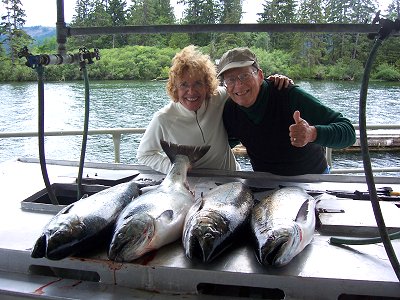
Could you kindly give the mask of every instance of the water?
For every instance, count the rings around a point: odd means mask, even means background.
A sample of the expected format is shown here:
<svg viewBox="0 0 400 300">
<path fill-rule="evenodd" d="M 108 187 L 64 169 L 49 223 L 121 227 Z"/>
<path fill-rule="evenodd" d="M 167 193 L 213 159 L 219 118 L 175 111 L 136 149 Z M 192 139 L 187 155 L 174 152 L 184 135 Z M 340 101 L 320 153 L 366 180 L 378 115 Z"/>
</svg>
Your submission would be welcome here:
<svg viewBox="0 0 400 300">
<path fill-rule="evenodd" d="M 149 81 L 144 82 L 136 81 L 90 81 L 90 129 L 109 128 L 146 127 L 155 111 L 164 106 L 169 100 L 165 91 L 165 82 Z M 84 111 L 84 86 L 82 82 L 45 83 L 45 131 L 83 129 Z M 0 84 L 0 110 L 1 132 L 37 131 L 37 83 L 14 83 Z M 336 110 L 343 112 L 353 123 L 358 123 L 358 112 L 360 83 L 348 82 L 336 82 L 305 81 L 297 83 L 303 88 L 319 98 L 322 102 Z M 400 83 L 374 83 L 370 82 L 367 103 L 367 124 L 400 124 Z M 46 143 L 45 147 L 47 159 L 79 160 L 82 136 L 46 137 Z M 21 157 L 38 157 L 37 138 L 7 138 L 0 141 L 0 161 Z M 86 161 L 99 162 L 114 162 L 114 148 L 111 136 L 88 136 Z M 136 151 L 141 135 L 123 135 L 121 145 L 121 163 L 136 163 Z M 341 153 L 333 152 L 333 168 L 362 168 L 362 163 L 361 153 Z M 371 152 L 372 167 L 400 167 L 400 158 L 399 153 L 377 153 Z M 248 170 L 252 169 L 246 157 L 237 157 L 243 169 Z"/>
</svg>

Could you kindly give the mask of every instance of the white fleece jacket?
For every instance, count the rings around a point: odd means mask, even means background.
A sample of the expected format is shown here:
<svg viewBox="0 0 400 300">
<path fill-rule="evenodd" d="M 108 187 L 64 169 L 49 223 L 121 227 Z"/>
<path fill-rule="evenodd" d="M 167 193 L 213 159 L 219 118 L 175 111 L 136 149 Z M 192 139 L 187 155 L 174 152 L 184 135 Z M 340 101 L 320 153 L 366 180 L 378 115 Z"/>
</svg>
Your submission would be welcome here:
<svg viewBox="0 0 400 300">
<path fill-rule="evenodd" d="M 218 94 L 205 101 L 197 112 L 190 111 L 178 102 L 171 102 L 167 105 L 155 113 L 144 134 L 139 145 L 137 153 L 138 162 L 150 167 L 155 170 L 166 174 L 171 166 L 170 160 L 163 151 L 160 144 L 160 139 L 177 144 L 198 146 L 211 145 L 211 149 L 204 156 L 191 167 L 196 168 L 218 169 L 227 170 L 239 170 L 240 168 L 231 150 L 227 139 L 227 135 L 223 123 L 222 116 L 224 105 L 228 97 L 225 88 L 219 87 Z"/>
</svg>

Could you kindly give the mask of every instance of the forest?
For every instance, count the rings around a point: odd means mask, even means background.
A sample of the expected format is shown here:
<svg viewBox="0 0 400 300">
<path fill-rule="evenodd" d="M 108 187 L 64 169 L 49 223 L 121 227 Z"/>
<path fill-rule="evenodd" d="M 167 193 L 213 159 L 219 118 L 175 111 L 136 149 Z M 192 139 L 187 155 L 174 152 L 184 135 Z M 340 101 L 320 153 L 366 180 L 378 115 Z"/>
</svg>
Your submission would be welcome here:
<svg viewBox="0 0 400 300">
<path fill-rule="evenodd" d="M 119 80 L 143 80 L 166 79 L 172 59 L 176 52 L 190 44 L 194 44 L 215 61 L 228 49 L 244 46 L 250 47 L 258 56 L 261 67 L 267 75 L 277 73 L 285 74 L 295 79 L 342 80 L 360 80 L 363 73 L 364 65 L 374 42 L 367 34 L 357 33 L 309 33 L 305 32 L 285 33 L 251 32 L 222 33 L 125 34 L 80 36 L 68 38 L 68 51 L 73 53 L 83 46 L 88 49 L 99 48 L 101 59 L 90 65 L 89 74 L 92 79 Z M 128 4 L 126 0 L 76 0 L 75 11 L 70 27 L 91 27 L 137 25 L 194 24 L 240 24 L 243 13 L 243 0 L 178 0 L 185 8 L 181 19 L 177 19 L 169 0 L 132 0 Z M 283 24 L 287 23 L 314 24 L 328 23 L 349 24 L 371 23 L 378 10 L 377 0 L 264 0 L 262 12 L 258 14 L 257 24 Z M 36 71 L 24 65 L 24 59 L 18 58 L 18 52 L 27 45 L 31 54 L 54 54 L 57 50 L 56 37 L 50 38 L 38 44 L 24 30 L 25 19 L 26 15 L 20 0 L 2 0 L 5 14 L 1 16 L 0 31 L 2 38 L 0 44 L 0 81 L 27 81 L 36 79 Z M 372 73 L 372 79 L 390 81 L 400 81 L 400 40 L 398 35 L 387 38 L 378 52 Z M 47 80 L 53 81 L 66 80 L 76 80 L 82 77 L 79 68 L 73 65 L 47 66 L 45 74 Z M 400 18 L 400 0 L 392 0 L 387 10 L 380 13 L 380 17 L 394 21 Z"/>
</svg>

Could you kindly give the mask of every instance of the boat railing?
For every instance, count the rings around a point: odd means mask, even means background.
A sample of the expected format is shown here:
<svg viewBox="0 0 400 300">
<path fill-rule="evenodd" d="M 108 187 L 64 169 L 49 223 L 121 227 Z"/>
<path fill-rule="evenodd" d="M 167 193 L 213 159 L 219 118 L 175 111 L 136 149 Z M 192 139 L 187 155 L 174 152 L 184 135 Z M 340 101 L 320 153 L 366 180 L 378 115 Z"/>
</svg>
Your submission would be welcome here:
<svg viewBox="0 0 400 300">
<path fill-rule="evenodd" d="M 88 135 L 111 135 L 113 140 L 114 148 L 114 159 L 115 163 L 120 163 L 120 150 L 121 140 L 122 134 L 128 135 L 133 134 L 142 134 L 145 132 L 145 128 L 106 128 L 102 129 L 88 129 Z M 0 132 L 0 138 L 21 138 L 34 137 L 38 135 L 38 131 L 26 131 L 24 132 Z M 57 130 L 55 131 L 45 131 L 44 134 L 46 136 L 76 136 L 83 135 L 83 130 Z"/>
<path fill-rule="evenodd" d="M 145 128 L 105 128 L 101 129 L 89 129 L 88 135 L 111 135 L 114 147 L 114 159 L 115 163 L 120 163 L 121 159 L 120 154 L 122 135 L 142 134 L 145 132 Z M 400 130 L 400 124 L 369 124 L 367 127 L 368 133 L 377 130 L 383 134 L 388 132 L 388 136 L 393 135 L 393 130 Z M 37 131 L 26 131 L 24 132 L 0 132 L 0 139 L 9 138 L 20 138 L 37 137 Z M 76 136 L 83 135 L 83 130 L 56 130 L 54 131 L 46 131 L 44 136 Z M 343 174 L 362 173 L 364 172 L 363 168 L 331 168 L 331 174 Z M 400 167 L 384 167 L 382 168 L 373 168 L 373 172 L 388 172 L 386 173 L 400 172 Z M 326 155 L 329 165 L 332 166 L 332 158 L 333 152 L 331 148 L 326 148 Z M 358 124 L 353 124 L 358 136 Z"/>
</svg>

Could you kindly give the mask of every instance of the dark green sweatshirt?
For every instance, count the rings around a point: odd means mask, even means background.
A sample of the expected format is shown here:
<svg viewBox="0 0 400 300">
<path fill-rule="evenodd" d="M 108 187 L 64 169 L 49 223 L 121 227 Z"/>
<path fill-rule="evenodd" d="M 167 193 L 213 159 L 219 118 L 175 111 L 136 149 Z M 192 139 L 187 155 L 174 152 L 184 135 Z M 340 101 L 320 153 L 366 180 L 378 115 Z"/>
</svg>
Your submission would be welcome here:
<svg viewBox="0 0 400 300">
<path fill-rule="evenodd" d="M 246 147 L 254 171 L 260 171 L 269 172 L 280 175 L 322 174 L 327 168 L 324 147 L 337 148 L 345 148 L 355 143 L 356 138 L 354 128 L 349 120 L 340 113 L 334 111 L 303 90 L 296 86 L 280 91 L 275 88 L 272 83 L 265 81 L 262 86 L 256 101 L 251 107 L 247 108 L 239 106 L 230 99 L 225 104 L 223 116 L 224 124 L 230 138 L 237 139 Z M 317 139 L 312 143 L 300 148 L 291 145 L 289 134 L 289 126 L 294 123 L 293 114 L 296 110 L 300 111 L 301 118 L 317 128 Z"/>
</svg>

